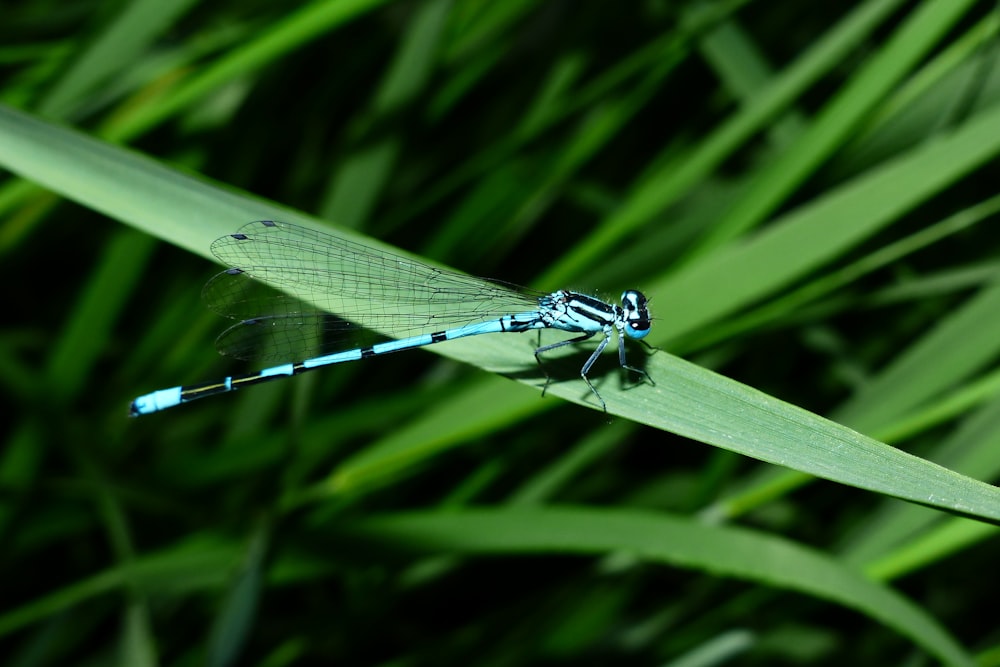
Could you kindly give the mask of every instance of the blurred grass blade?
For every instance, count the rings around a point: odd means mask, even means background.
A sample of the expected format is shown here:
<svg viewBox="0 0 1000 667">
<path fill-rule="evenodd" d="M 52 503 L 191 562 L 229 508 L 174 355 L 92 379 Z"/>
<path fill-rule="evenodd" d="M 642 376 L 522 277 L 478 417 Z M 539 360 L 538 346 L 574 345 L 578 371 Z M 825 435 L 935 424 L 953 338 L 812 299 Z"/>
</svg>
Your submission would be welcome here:
<svg viewBox="0 0 1000 667">
<path fill-rule="evenodd" d="M 772 164 L 756 178 L 750 190 L 730 210 L 730 214 L 711 227 L 710 232 L 692 254 L 705 253 L 727 242 L 763 221 L 826 159 L 844 142 L 863 117 L 890 94 L 902 79 L 970 8 L 976 0 L 929 0 L 918 5 L 877 55 L 864 65 L 823 110 L 813 125 L 786 154 Z"/>
<path fill-rule="evenodd" d="M 682 353 L 690 347 L 706 347 L 718 342 L 738 338 L 741 334 L 754 332 L 786 322 L 790 314 L 799 312 L 824 297 L 835 298 L 839 290 L 846 290 L 862 278 L 963 232 L 973 225 L 984 223 L 1000 212 L 1000 195 L 996 195 L 889 244 L 883 246 L 849 264 L 843 265 L 797 287 L 792 291 L 768 300 L 752 310 L 714 323 L 712 327 L 692 332 L 690 345 L 683 338 L 677 341 L 675 351 Z M 981 282 L 997 273 L 997 267 L 980 267 L 978 270 L 962 274 L 956 277 Z M 906 283 L 903 287 L 915 290 L 916 284 Z"/>
<path fill-rule="evenodd" d="M 952 389 L 996 360 L 1000 352 L 1000 336 L 995 335 L 1000 326 L 1000 278 L 976 294 L 903 353 L 897 356 L 890 365 L 854 394 L 835 414 L 838 420 L 864 430 L 882 427 L 901 417 L 922 403 L 942 392 Z"/>
<path fill-rule="evenodd" d="M 658 319 L 651 335 L 659 344 L 689 333 L 764 298 L 825 263 L 829 263 L 865 239 L 901 219 L 903 215 L 1000 154 L 1000 106 L 994 106 L 953 131 L 918 146 L 794 210 L 744 242 L 732 244 L 703 256 L 645 290 L 659 312 L 669 312 L 671 317 Z"/>
<path fill-rule="evenodd" d="M 901 0 L 870 0 L 854 10 L 784 71 L 778 74 L 736 113 L 700 141 L 693 150 L 676 159 L 665 159 L 673 148 L 669 147 L 651 163 L 663 163 L 639 179 L 613 213 L 592 233 L 587 235 L 539 279 L 540 284 L 561 284 L 598 262 L 617 242 L 653 219 L 690 192 L 699 183 L 705 180 L 742 146 L 823 76 L 838 65 L 901 4 Z"/>
<path fill-rule="evenodd" d="M 260 601 L 261 587 L 270 539 L 270 528 L 265 520 L 256 528 L 245 550 L 244 560 L 229 590 L 212 630 L 206 664 L 210 667 L 226 667 L 237 663 L 251 633 Z"/>
<path fill-rule="evenodd" d="M 154 238 L 129 230 L 121 230 L 108 244 L 94 274 L 83 286 L 83 290 L 62 334 L 54 343 L 48 361 L 46 372 L 47 391 L 51 392 L 52 398 L 62 402 L 77 396 L 84 387 L 102 353 L 115 323 L 124 311 L 128 300 L 140 285 L 140 277 L 155 246 Z"/>
<path fill-rule="evenodd" d="M 129 586 L 134 586 L 151 595 L 175 594 L 179 592 L 219 589 L 225 584 L 232 567 L 239 559 L 239 545 L 220 542 L 213 538 L 205 539 L 199 536 L 184 542 L 173 542 L 169 548 L 137 557 L 133 562 L 111 568 L 90 577 L 75 582 L 23 605 L 0 614 L 0 638 L 28 625 L 56 615 L 97 596 L 127 590 Z"/>
<path fill-rule="evenodd" d="M 113 141 L 123 142 L 142 134 L 196 102 L 205 95 L 216 90 L 223 84 L 266 64 L 378 6 L 387 0 L 314 0 L 267 27 L 254 39 L 239 46 L 181 85 L 168 96 L 151 104 L 140 106 L 127 116 L 117 118 L 100 133 Z"/>
<path fill-rule="evenodd" d="M 351 228 L 363 228 L 392 173 L 402 144 L 402 138 L 393 134 L 371 136 L 373 131 L 393 114 L 400 113 L 425 87 L 433 71 L 442 33 L 447 23 L 451 0 L 432 0 L 416 8 L 394 58 L 376 93 L 369 112 L 360 115 L 364 127 L 354 130 L 355 151 L 345 156 L 338 156 L 338 164 L 331 167 L 333 176 L 324 201 L 320 206 L 320 216 Z"/>
<path fill-rule="evenodd" d="M 936 565 L 949 556 L 959 553 L 973 545 L 998 538 L 998 527 L 963 519 L 955 518 L 944 522 L 919 536 L 902 543 L 897 548 L 864 565 L 864 570 L 868 576 L 885 581 L 902 577 L 930 566 Z"/>
<path fill-rule="evenodd" d="M 194 0 L 133 0 L 123 5 L 101 32 L 93 37 L 82 52 L 72 54 L 64 73 L 38 106 L 38 112 L 47 117 L 65 118 L 95 86 L 115 73 L 130 66 L 139 55 L 149 48 L 151 42 L 194 4 Z"/>
<path fill-rule="evenodd" d="M 147 605 L 136 601 L 131 601 L 126 605 L 124 615 L 119 664 L 123 667 L 155 667 L 159 664 L 157 658 L 156 643 Z"/>
<path fill-rule="evenodd" d="M 693 521 L 640 511 L 560 508 L 504 510 L 456 510 L 444 513 L 426 512 L 391 514 L 348 524 L 349 534 L 392 543 L 400 549 L 472 555 L 578 554 L 601 555 L 617 552 L 633 553 L 648 562 L 698 570 L 799 592 L 849 607 L 897 631 L 948 665 L 974 665 L 972 658 L 931 616 L 902 596 L 883 585 L 868 580 L 858 572 L 820 554 L 789 541 L 739 528 L 701 525 Z"/>
</svg>

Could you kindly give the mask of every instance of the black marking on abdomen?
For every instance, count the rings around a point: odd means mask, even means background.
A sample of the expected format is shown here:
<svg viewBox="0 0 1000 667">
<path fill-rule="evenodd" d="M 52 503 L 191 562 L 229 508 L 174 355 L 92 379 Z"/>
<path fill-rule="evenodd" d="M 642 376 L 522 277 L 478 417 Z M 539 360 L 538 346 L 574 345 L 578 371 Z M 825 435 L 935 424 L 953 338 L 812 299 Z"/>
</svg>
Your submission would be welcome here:
<svg viewBox="0 0 1000 667">
<path fill-rule="evenodd" d="M 366 359 L 371 357 L 376 356 L 376 352 L 375 352 L 373 347 L 367 347 L 362 349 L 360 353 L 361 355 L 361 359 Z"/>
<path fill-rule="evenodd" d="M 435 332 L 430 335 L 431 341 L 433 343 L 437 343 L 442 342 L 448 340 L 446 332 Z"/>
</svg>

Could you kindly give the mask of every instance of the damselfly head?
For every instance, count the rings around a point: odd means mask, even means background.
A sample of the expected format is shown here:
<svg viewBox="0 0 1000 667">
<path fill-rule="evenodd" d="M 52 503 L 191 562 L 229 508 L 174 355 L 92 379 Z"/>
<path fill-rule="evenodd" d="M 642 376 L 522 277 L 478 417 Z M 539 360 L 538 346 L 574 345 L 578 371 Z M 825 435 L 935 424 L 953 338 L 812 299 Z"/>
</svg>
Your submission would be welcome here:
<svg viewBox="0 0 1000 667">
<path fill-rule="evenodd" d="M 650 332 L 651 320 L 647 306 L 648 300 L 641 292 L 634 290 L 626 290 L 622 295 L 622 308 L 626 334 L 631 338 L 638 339 L 644 338 Z"/>
</svg>

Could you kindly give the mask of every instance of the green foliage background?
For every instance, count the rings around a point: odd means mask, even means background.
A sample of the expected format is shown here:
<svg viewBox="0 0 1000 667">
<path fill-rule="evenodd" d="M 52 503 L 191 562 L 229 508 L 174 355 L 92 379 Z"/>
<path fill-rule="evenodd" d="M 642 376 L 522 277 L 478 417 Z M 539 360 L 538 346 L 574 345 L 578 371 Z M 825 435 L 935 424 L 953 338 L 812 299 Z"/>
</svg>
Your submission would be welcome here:
<svg viewBox="0 0 1000 667">
<path fill-rule="evenodd" d="M 0 380 L 5 408 L 0 470 L 0 651 L 9 665 L 431 665 L 1000 664 L 996 579 L 1000 460 L 1000 298 L 995 157 L 1000 153 L 999 9 L 992 2 L 875 0 L 822 4 L 749 0 L 615 3 L 512 0 L 316 0 L 299 4 L 145 0 L 66 3 L 37 0 L 4 7 L 0 35 L 0 251 L 6 315 L 0 337 Z M 334 368 L 129 421 L 125 407 L 139 393 L 250 370 L 216 356 L 211 342 L 222 324 L 197 303 L 212 239 L 262 217 L 333 229 L 365 243 L 391 245 L 430 261 L 547 290 L 568 287 L 612 298 L 628 287 L 650 296 L 657 353 L 629 347 L 657 384 L 633 386 L 619 376 L 611 353 L 591 373 L 610 411 L 602 414 L 576 374 L 586 350 L 555 360 L 556 381 L 542 400 L 531 335 L 480 337 Z"/>
</svg>

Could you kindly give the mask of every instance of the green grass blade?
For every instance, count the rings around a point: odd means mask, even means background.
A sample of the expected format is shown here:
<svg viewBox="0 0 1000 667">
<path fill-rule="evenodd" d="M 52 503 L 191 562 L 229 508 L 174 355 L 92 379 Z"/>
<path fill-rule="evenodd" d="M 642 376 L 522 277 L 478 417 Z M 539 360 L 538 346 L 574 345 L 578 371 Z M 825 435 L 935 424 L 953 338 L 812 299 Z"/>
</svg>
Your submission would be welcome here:
<svg viewBox="0 0 1000 667">
<path fill-rule="evenodd" d="M 577 554 L 598 555 L 620 552 L 634 554 L 648 562 L 703 571 L 803 593 L 853 608 L 901 633 L 948 665 L 973 665 L 972 659 L 932 617 L 894 591 L 819 553 L 784 540 L 743 529 L 705 525 L 665 515 L 624 510 L 549 508 L 508 510 L 460 510 L 444 513 L 392 514 L 355 522 L 352 533 L 379 540 L 388 540 L 401 548 L 440 553 L 475 555 Z"/>
<path fill-rule="evenodd" d="M 257 38 L 241 46 L 215 61 L 207 68 L 183 83 L 165 99 L 160 100 L 155 104 L 142 106 L 126 117 L 114 121 L 102 134 L 114 141 L 125 141 L 140 135 L 193 104 L 210 92 L 217 90 L 221 85 L 268 63 L 316 38 L 325 32 L 354 19 L 381 4 L 387 0 L 315 0 L 286 16 L 280 21 L 264 30 Z"/>
<path fill-rule="evenodd" d="M 167 549 L 147 554 L 128 564 L 109 569 L 38 598 L 29 603 L 0 614 L 0 636 L 5 636 L 30 624 L 60 613 L 97 596 L 126 590 L 129 585 L 136 585 L 150 594 L 175 594 L 193 590 L 218 589 L 225 583 L 231 568 L 239 556 L 238 545 L 219 542 L 211 538 L 207 539 L 192 538 L 186 542 L 175 542 Z"/>
<path fill-rule="evenodd" d="M 1000 279 L 987 286 L 896 359 L 874 379 L 858 391 L 837 412 L 837 419 L 865 430 L 891 423 L 930 398 L 955 387 L 992 363 L 1000 352 L 1000 340 L 994 333 L 1000 325 Z"/>
<path fill-rule="evenodd" d="M 433 71 L 441 34 L 446 25 L 451 0 L 434 0 L 419 8 L 410 22 L 407 33 L 401 40 L 395 57 L 375 95 L 370 112 L 362 115 L 365 128 L 357 130 L 353 139 L 361 145 L 354 153 L 342 157 L 336 167 L 325 201 L 320 206 L 321 217 L 337 221 L 346 227 L 359 228 L 364 226 L 390 177 L 401 147 L 401 138 L 397 136 L 370 136 L 368 131 L 384 122 L 394 113 L 401 113 L 425 87 Z"/>
<path fill-rule="evenodd" d="M 38 106 L 38 112 L 47 117 L 64 118 L 79 105 L 94 86 L 128 66 L 147 49 L 156 37 L 194 4 L 194 0 L 134 0 L 124 4 L 124 9 L 94 37 L 82 52 L 73 55 L 64 73 Z"/>
<path fill-rule="evenodd" d="M 763 460 L 833 480 L 965 514 L 995 520 L 1000 518 L 1000 491 L 888 447 L 836 424 L 662 352 L 649 357 L 646 369 L 659 382 L 657 386 L 617 387 L 610 381 L 599 385 L 612 413 Z M 127 222 L 205 254 L 211 238 L 227 233 L 243 221 L 271 217 L 300 222 L 306 217 L 273 205 L 220 189 L 123 150 L 44 123 L 13 111 L 0 111 L 0 160 L 22 175 Z M 495 372 L 533 375 L 526 382 L 538 384 L 537 372 L 529 353 L 529 343 L 521 337 L 489 336 L 434 347 L 436 351 Z M 594 405 L 576 381 L 552 385 L 549 392 L 578 402 Z M 347 462 L 333 477 L 357 474 L 356 462 Z M 373 467 L 384 471 L 386 463 L 379 459 Z M 373 466 L 369 457 L 363 468 Z M 424 445 L 423 452 L 437 451 Z"/>
<path fill-rule="evenodd" d="M 717 223 L 696 252 L 706 252 L 725 243 L 761 223 L 826 159 L 844 142 L 863 117 L 876 106 L 974 4 L 974 0 L 931 0 L 920 5 L 897 30 L 878 56 L 870 60 L 826 107 L 813 125 L 790 150 L 757 177 L 752 187 L 724 219 Z"/>
<path fill-rule="evenodd" d="M 685 361 L 661 352 L 648 358 L 645 370 L 660 380 L 656 387 L 642 386 L 622 392 L 624 399 L 608 407 L 620 416 L 748 456 L 813 475 L 916 502 L 993 521 L 1000 520 L 1000 490 L 888 446 L 852 430 Z M 333 473 L 319 496 L 357 493 L 369 486 L 391 480 L 426 457 L 460 443 L 468 434 L 455 433 L 454 418 L 464 410 L 459 402 L 446 412 L 432 414 L 412 427 L 394 432 L 392 437 L 343 462 Z M 587 397 L 558 385 L 549 390 L 579 401 Z M 477 404 L 481 394 L 465 393 L 471 404 Z M 453 417 L 451 430 L 446 428 L 449 414 Z M 435 436 L 420 435 L 423 430 Z"/>
<path fill-rule="evenodd" d="M 635 185 L 615 210 L 594 233 L 589 234 L 545 273 L 540 282 L 544 284 L 559 284 L 597 263 L 610 247 L 648 222 L 690 193 L 695 186 L 709 178 L 712 172 L 779 114 L 785 110 L 822 76 L 838 65 L 871 31 L 875 29 L 901 4 L 899 0 L 875 0 L 866 3 L 851 13 L 786 70 L 775 77 L 769 86 L 761 90 L 738 112 L 700 141 L 695 149 L 676 159 L 664 160 L 665 154 L 654 159 L 654 163 L 664 163 L 637 180 Z"/>
<path fill-rule="evenodd" d="M 671 315 L 657 322 L 651 335 L 659 344 L 697 329 L 770 295 L 810 271 L 834 260 L 856 244 L 897 221 L 906 213 L 1000 153 L 1000 107 L 985 111 L 954 131 L 911 150 L 787 214 L 750 239 L 705 255 L 645 290 L 656 308 Z"/>
<path fill-rule="evenodd" d="M 137 0 L 56 4 L 32 0 L 6 5 L 0 27 L 0 172 L 0 239 L 7 319 L 0 329 L 0 387 L 10 427 L 0 455 L 0 541 L 4 546 L 3 655 L 14 663 L 339 664 L 717 664 L 970 663 L 945 626 L 986 664 L 999 654 L 985 578 L 998 522 L 998 433 L 997 294 L 995 165 L 1000 154 L 1000 76 L 996 76 L 998 6 L 970 0 L 860 0 L 829 4 L 704 0 L 636 4 L 458 0 L 308 0 L 296 5 Z M 369 246 L 543 289 L 578 289 L 611 301 L 627 287 L 651 295 L 657 353 L 628 342 L 628 361 L 648 371 L 655 385 L 620 372 L 615 342 L 588 373 L 611 410 L 604 414 L 578 375 L 596 340 L 546 356 L 552 382 L 544 399 L 534 334 L 482 336 L 332 368 L 131 420 L 128 400 L 147 391 L 261 369 L 216 355 L 212 340 L 226 324 L 200 303 L 213 239 L 264 217 L 330 230 Z M 903 577 L 911 605 L 886 584 Z M 754 530 L 721 524 L 743 513 Z M 545 330 L 542 344 L 566 338 Z"/>
</svg>

